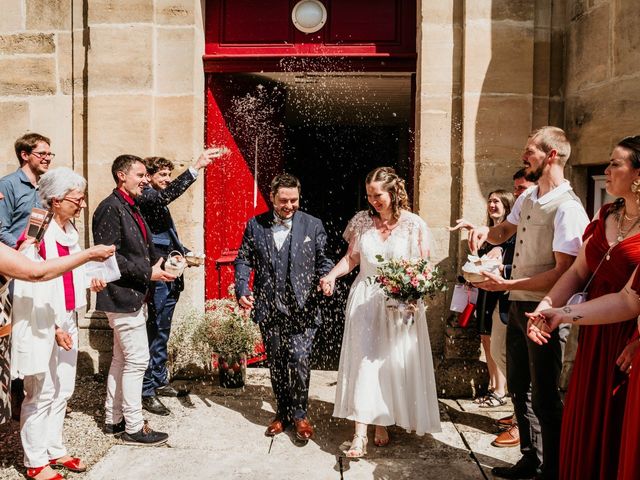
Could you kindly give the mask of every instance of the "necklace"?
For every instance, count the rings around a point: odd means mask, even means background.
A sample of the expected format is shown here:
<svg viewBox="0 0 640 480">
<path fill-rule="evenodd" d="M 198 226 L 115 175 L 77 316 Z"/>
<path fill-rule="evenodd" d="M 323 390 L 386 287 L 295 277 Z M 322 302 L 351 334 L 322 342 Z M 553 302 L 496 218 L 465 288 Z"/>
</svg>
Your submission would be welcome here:
<svg viewBox="0 0 640 480">
<path fill-rule="evenodd" d="M 629 221 L 634 220 L 640 217 L 640 215 L 635 216 L 633 217 L 629 217 L 625 211 L 624 216 L 623 214 L 625 220 Z"/>
<path fill-rule="evenodd" d="M 618 243 L 622 242 L 628 233 L 637 225 L 640 220 L 640 215 L 636 217 L 632 224 L 625 230 L 623 230 L 622 225 L 625 219 L 630 220 L 632 219 L 626 216 L 626 208 L 624 212 L 619 218 L 617 227 L 617 231 L 616 242 Z"/>
</svg>

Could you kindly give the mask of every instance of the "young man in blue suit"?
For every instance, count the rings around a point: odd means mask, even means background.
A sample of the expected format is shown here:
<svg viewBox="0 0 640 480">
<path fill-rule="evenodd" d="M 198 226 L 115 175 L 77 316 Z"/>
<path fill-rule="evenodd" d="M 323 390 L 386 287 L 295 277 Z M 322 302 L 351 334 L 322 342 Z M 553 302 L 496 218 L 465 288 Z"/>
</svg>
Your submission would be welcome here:
<svg viewBox="0 0 640 480">
<path fill-rule="evenodd" d="M 168 205 L 182 195 L 196 180 L 200 171 L 212 163 L 213 159 L 220 155 L 221 149 L 206 149 L 187 170 L 171 181 L 171 173 L 175 167 L 172 161 L 162 157 L 149 157 L 144 159 L 150 184 L 144 188 L 137 200 L 142 215 L 149 226 L 154 247 L 159 256 L 167 258 L 173 250 L 183 255 L 189 251 L 180 241 Z M 147 323 L 147 332 L 149 344 L 149 365 L 145 373 L 142 392 L 142 404 L 144 409 L 157 415 L 169 415 L 170 411 L 157 396 L 175 397 L 180 393 L 170 385 L 166 365 L 168 357 L 167 348 L 174 310 L 184 285 L 183 275 L 170 282 L 156 282 L 153 294 L 149 303 L 149 317 Z"/>
<path fill-rule="evenodd" d="M 331 270 L 333 263 L 325 254 L 326 234 L 321 220 L 298 210 L 301 190 L 299 179 L 289 174 L 278 174 L 272 181 L 270 197 L 273 207 L 271 211 L 251 218 L 246 227 L 241 246 L 235 261 L 235 285 L 238 302 L 242 307 L 252 310 L 252 318 L 259 325 L 269 360 L 272 385 L 277 404 L 276 415 L 265 432 L 268 437 L 281 433 L 289 425 L 294 424 L 298 440 L 307 441 L 313 436 L 313 428 L 307 417 L 308 394 L 310 375 L 310 363 L 313 339 L 321 322 L 318 286 L 320 278 Z M 249 289 L 249 276 L 254 270 L 254 292 Z"/>
</svg>

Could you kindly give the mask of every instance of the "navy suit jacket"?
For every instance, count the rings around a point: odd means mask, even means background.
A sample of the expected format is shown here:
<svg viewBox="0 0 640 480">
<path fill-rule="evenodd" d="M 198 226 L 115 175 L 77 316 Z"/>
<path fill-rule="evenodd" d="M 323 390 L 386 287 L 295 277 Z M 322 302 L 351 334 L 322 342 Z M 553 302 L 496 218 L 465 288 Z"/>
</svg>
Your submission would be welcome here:
<svg viewBox="0 0 640 480">
<path fill-rule="evenodd" d="M 254 270 L 254 299 L 253 320 L 260 324 L 266 323 L 276 310 L 275 305 L 276 280 L 275 269 L 275 247 L 272 239 L 273 212 L 270 211 L 250 219 L 246 227 L 241 246 L 234 264 L 235 268 L 235 288 L 237 297 L 250 295 L 249 281 L 250 273 Z M 315 309 L 312 313 L 316 322 L 320 322 L 317 305 L 318 295 L 317 286 L 321 277 L 325 275 L 332 269 L 334 264 L 325 254 L 326 234 L 321 220 L 298 210 L 294 215 L 292 222 L 291 243 L 289 263 L 289 277 L 297 304 L 298 310 Z"/>
<path fill-rule="evenodd" d="M 182 244 L 179 239 L 168 206 L 173 201 L 179 197 L 194 183 L 196 179 L 188 169 L 169 183 L 169 185 L 163 190 L 157 190 L 149 186 L 144 189 L 136 201 L 145 220 L 148 224 L 153 234 L 153 241 L 154 245 L 162 254 L 166 255 L 172 250 L 177 250 L 184 254 L 188 251 Z"/>
</svg>

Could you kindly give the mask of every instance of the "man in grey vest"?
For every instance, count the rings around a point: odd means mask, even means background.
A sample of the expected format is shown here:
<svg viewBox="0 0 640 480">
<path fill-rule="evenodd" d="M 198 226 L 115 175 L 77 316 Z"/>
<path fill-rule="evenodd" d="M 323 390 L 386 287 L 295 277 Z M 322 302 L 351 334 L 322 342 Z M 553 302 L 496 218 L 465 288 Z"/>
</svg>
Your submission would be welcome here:
<svg viewBox="0 0 640 480">
<path fill-rule="evenodd" d="M 475 227 L 462 219 L 457 226 L 470 229 L 469 244 L 473 252 L 486 241 L 492 244 L 500 244 L 517 232 L 517 241 L 510 280 L 486 272 L 487 281 L 476 284 L 479 288 L 495 291 L 510 291 L 511 304 L 507 329 L 507 380 L 520 432 L 520 448 L 523 456 L 513 467 L 493 467 L 492 474 L 504 478 L 534 478 L 555 479 L 558 475 L 560 430 L 563 406 L 558 387 L 562 364 L 562 347 L 569 329 L 555 331 L 548 348 L 542 348 L 527 339 L 527 312 L 532 312 L 557 280 L 573 263 L 582 243 L 582 235 L 589 221 L 580 201 L 564 176 L 564 167 L 570 155 L 570 144 L 563 130 L 547 126 L 534 131 L 529 137 L 522 157 L 527 179 L 537 183 L 518 198 L 510 214 L 505 221 L 494 227 Z"/>
<path fill-rule="evenodd" d="M 273 178 L 270 196 L 273 210 L 254 217 L 247 224 L 235 263 L 235 291 L 240 306 L 252 310 L 252 319 L 259 325 L 269 360 L 271 380 L 277 404 L 276 414 L 265 433 L 269 437 L 283 432 L 288 425 L 293 425 L 298 439 L 306 442 L 313 436 L 314 430 L 307 417 L 307 410 L 311 355 L 314 336 L 321 321 L 319 309 L 319 279 L 332 269 L 333 263 L 325 254 L 326 234 L 321 220 L 298 210 L 300 194 L 300 182 L 295 176 L 284 173 Z M 253 292 L 249 287 L 250 271 L 254 272 Z"/>
</svg>

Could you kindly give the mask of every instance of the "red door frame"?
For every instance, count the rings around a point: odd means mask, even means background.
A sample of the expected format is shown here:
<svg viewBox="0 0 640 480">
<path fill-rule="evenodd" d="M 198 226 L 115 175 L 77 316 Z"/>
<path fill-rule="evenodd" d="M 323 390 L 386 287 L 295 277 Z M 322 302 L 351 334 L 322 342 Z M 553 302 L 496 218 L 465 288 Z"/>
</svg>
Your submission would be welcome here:
<svg viewBox="0 0 640 480">
<path fill-rule="evenodd" d="M 224 0 L 206 1 L 206 44 L 203 59 L 205 73 L 300 72 L 405 72 L 416 72 L 415 2 L 400 0 L 378 0 L 378 3 L 391 3 L 398 9 L 395 28 L 397 39 L 382 45 L 371 42 L 350 43 L 342 41 L 334 42 L 326 27 L 316 34 L 306 35 L 290 27 L 285 42 L 269 44 L 225 43 L 221 33 L 225 4 Z M 220 219 L 224 214 L 215 200 L 222 195 L 233 195 L 233 192 L 224 191 L 225 174 L 214 168 L 208 169 L 205 175 L 205 248 L 207 255 L 205 281 L 205 298 L 218 298 L 227 294 L 221 286 L 229 281 L 237 250 L 222 247 L 225 231 L 220 231 Z M 205 144 L 235 144 L 227 129 L 207 78 L 205 85 L 206 110 L 205 115 Z M 323 0 L 330 13 L 337 5 L 330 2 L 342 2 L 341 9 L 348 0 Z M 246 219 L 268 208 L 260 201 L 254 212 Z M 232 180 L 234 187 L 240 188 L 247 183 L 245 179 Z M 410 167 L 414 171 L 413 147 L 411 148 Z M 415 93 L 412 88 L 412 114 L 415 107 Z M 291 9 L 297 0 L 279 0 L 288 3 Z M 415 120 L 412 115 L 410 129 L 414 131 Z M 355 4 L 365 0 L 350 0 Z M 377 0 L 367 0 L 370 5 Z M 215 201 L 206 201 L 209 197 Z M 410 147 L 414 146 L 411 138 Z"/>
</svg>

